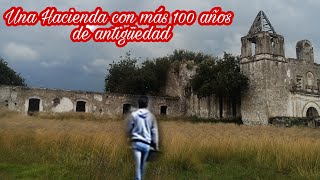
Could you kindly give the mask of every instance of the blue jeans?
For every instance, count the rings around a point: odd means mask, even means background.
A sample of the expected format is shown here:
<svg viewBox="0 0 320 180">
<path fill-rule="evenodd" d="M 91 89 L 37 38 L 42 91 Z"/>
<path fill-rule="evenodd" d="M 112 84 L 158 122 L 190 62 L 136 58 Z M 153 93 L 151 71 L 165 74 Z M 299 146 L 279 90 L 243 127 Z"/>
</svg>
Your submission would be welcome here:
<svg viewBox="0 0 320 180">
<path fill-rule="evenodd" d="M 151 146 L 142 142 L 133 142 L 132 145 L 134 157 L 135 165 L 135 180 L 142 180 L 142 178 L 144 174 L 144 167 L 149 153 L 150 147 Z"/>
</svg>

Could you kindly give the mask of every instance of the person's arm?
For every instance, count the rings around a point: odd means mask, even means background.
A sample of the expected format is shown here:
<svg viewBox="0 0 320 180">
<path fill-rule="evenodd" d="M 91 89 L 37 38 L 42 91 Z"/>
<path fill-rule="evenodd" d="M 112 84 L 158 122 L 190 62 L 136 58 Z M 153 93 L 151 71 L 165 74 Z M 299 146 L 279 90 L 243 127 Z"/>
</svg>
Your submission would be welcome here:
<svg viewBox="0 0 320 180">
<path fill-rule="evenodd" d="M 152 124 L 151 133 L 152 141 L 155 145 L 155 150 L 159 150 L 159 134 L 157 122 L 154 116 L 153 115 Z"/>
</svg>

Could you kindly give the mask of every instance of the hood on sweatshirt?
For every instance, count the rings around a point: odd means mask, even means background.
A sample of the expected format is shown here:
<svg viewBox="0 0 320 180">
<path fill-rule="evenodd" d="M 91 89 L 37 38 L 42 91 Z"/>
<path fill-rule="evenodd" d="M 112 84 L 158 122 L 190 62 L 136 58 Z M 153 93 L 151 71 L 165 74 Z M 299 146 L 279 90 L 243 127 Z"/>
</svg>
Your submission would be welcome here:
<svg viewBox="0 0 320 180">
<path fill-rule="evenodd" d="M 143 118 L 145 118 L 149 112 L 149 110 L 147 109 L 140 109 L 137 111 L 137 115 Z"/>
</svg>

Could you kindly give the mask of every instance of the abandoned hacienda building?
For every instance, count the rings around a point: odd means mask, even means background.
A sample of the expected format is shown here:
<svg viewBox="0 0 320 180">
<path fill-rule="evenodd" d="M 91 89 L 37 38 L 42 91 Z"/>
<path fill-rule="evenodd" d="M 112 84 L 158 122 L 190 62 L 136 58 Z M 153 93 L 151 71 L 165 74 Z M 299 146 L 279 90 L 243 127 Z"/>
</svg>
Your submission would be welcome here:
<svg viewBox="0 0 320 180">
<path fill-rule="evenodd" d="M 215 118 L 241 116 L 245 124 L 267 124 L 269 119 L 273 117 L 298 117 L 319 116 L 320 110 L 320 65 L 315 63 L 313 49 L 311 42 L 307 40 L 297 41 L 296 48 L 297 59 L 285 58 L 284 37 L 276 33 L 273 27 L 264 13 L 260 11 L 254 21 L 247 35 L 241 38 L 241 70 L 249 79 L 249 88 L 243 95 L 240 102 L 236 103 L 231 102 L 226 98 L 220 102 L 216 97 L 211 97 L 199 99 L 192 91 L 190 87 L 190 81 L 195 72 L 195 67 L 188 68 L 186 64 L 190 62 L 180 64 L 178 73 L 170 69 L 165 91 L 166 97 L 150 97 L 150 109 L 156 114 L 165 114 L 169 116 L 196 116 L 206 118 Z M 0 103 L 12 110 L 16 110 L 21 112 L 36 111 L 67 112 L 77 111 L 104 114 L 112 116 L 122 114 L 130 111 L 130 107 L 137 107 L 136 101 L 138 96 L 130 95 L 86 92 L 20 87 L 0 86 Z"/>
</svg>

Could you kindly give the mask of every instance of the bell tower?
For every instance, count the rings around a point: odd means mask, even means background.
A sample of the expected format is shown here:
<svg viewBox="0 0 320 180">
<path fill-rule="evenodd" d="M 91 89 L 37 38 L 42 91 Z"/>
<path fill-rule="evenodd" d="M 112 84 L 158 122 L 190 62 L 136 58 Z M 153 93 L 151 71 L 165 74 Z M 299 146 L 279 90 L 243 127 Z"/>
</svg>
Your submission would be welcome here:
<svg viewBox="0 0 320 180">
<path fill-rule="evenodd" d="M 284 51 L 284 40 L 283 36 L 277 34 L 264 12 L 260 11 L 254 21 L 247 35 L 241 38 L 242 45 L 241 50 L 241 54 L 242 60 L 246 62 L 249 61 L 262 59 L 266 57 L 274 59 L 276 57 L 277 60 L 283 60 L 284 56 L 285 56 Z"/>
<path fill-rule="evenodd" d="M 256 17 L 247 35 L 241 38 L 242 47 L 241 48 L 241 60 L 240 65 L 242 73 L 248 77 L 249 81 L 249 88 L 243 95 L 241 102 L 241 113 L 244 123 L 249 124 L 267 124 L 270 117 L 273 117 L 274 112 L 278 112 L 274 115 L 282 115 L 286 112 L 285 108 L 281 107 L 282 103 L 280 96 L 285 96 L 286 90 L 284 81 L 286 73 L 286 62 L 284 48 L 284 38 L 276 32 L 269 20 L 263 11 L 260 11 Z M 273 107 L 274 105 L 278 105 L 278 107 Z M 279 113 L 279 110 L 284 112 Z"/>
</svg>

